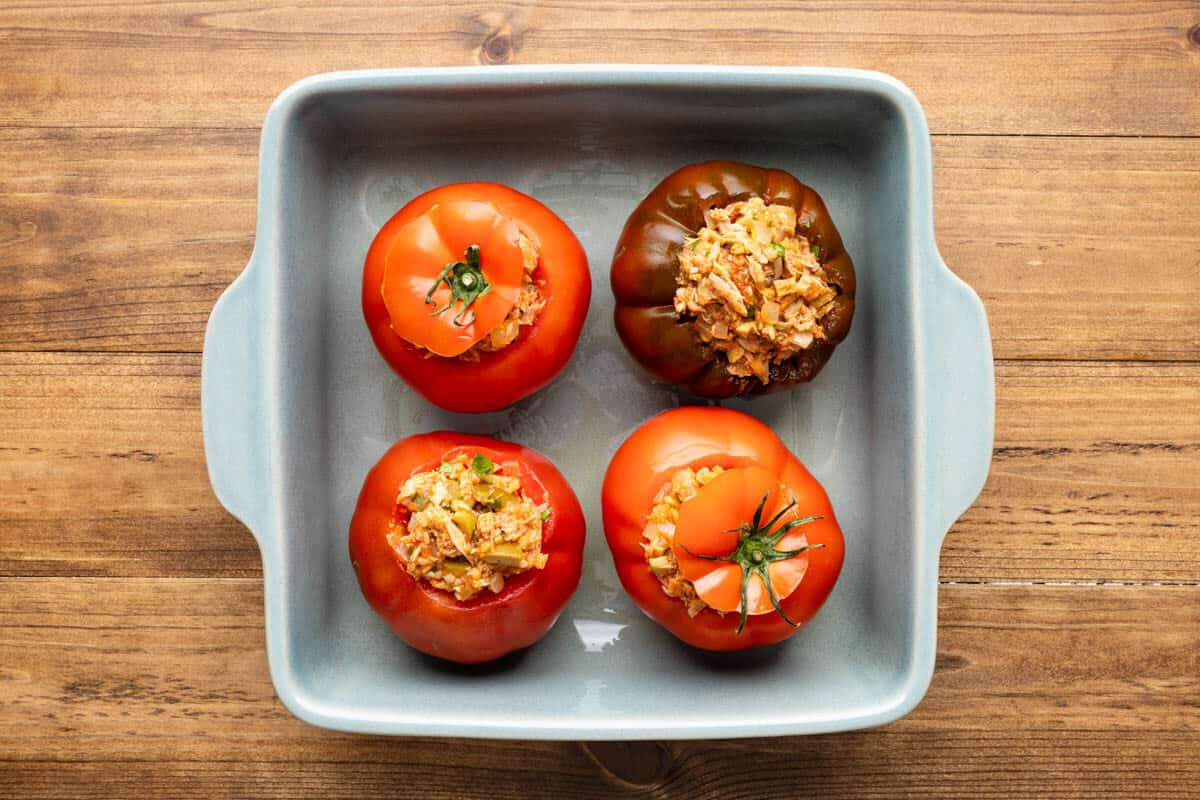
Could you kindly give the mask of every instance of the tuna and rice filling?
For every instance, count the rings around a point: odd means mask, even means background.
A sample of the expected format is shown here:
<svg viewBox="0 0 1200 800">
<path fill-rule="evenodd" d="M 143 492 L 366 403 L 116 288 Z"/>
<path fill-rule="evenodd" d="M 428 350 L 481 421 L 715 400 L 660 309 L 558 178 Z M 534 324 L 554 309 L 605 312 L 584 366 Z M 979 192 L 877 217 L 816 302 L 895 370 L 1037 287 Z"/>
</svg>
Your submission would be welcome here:
<svg viewBox="0 0 1200 800">
<path fill-rule="evenodd" d="M 485 456 L 461 454 L 426 472 L 413 475 L 401 486 L 397 503 L 409 512 L 407 521 L 393 523 L 388 540 L 404 562 L 410 576 L 453 594 L 460 601 L 470 600 L 485 590 L 496 594 L 503 590 L 506 580 L 531 569 L 542 569 L 549 557 L 541 551 L 543 523 L 549 515 L 549 506 L 534 503 L 526 494 L 514 466 L 494 463 Z"/>
<path fill-rule="evenodd" d="M 681 247 L 674 304 L 676 312 L 689 321 L 697 337 L 725 356 L 731 376 L 755 377 L 763 384 L 769 383 L 771 365 L 786 361 L 827 336 L 820 321 L 831 311 L 837 294 L 820 263 L 820 249 L 797 231 L 797 214 L 792 206 L 765 203 L 760 197 L 754 197 L 705 212 L 705 227 Z"/>
<path fill-rule="evenodd" d="M 694 617 L 708 606 L 698 595 L 692 584 L 681 572 L 673 549 L 675 525 L 678 519 L 680 506 L 699 492 L 700 488 L 710 482 L 725 470 L 719 466 L 696 469 L 686 468 L 678 470 L 656 495 L 643 532 L 644 541 L 642 545 L 648 565 L 661 583 L 663 591 L 669 596 L 679 598 L 687 607 L 688 615 Z"/>
</svg>

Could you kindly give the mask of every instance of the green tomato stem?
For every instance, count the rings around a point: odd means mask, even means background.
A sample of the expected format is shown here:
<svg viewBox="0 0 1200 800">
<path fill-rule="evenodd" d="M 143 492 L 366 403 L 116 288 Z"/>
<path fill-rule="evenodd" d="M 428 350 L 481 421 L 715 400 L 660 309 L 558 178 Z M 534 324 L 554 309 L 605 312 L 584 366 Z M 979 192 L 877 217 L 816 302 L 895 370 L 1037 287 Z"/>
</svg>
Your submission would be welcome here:
<svg viewBox="0 0 1200 800">
<path fill-rule="evenodd" d="M 445 306 L 431 313 L 431 316 L 438 316 L 454 306 L 457 301 L 463 305 L 453 319 L 453 324 L 460 327 L 474 321 L 475 313 L 470 308 L 473 302 L 490 291 L 491 287 L 480 266 L 481 252 L 479 246 L 473 243 L 465 250 L 465 261 L 452 262 L 445 265 L 426 294 L 425 300 L 426 304 L 433 304 L 433 294 L 444 281 L 450 291 L 452 296 Z M 471 318 L 465 319 L 469 310 Z"/>
<path fill-rule="evenodd" d="M 725 532 L 739 534 L 738 542 L 727 556 L 715 556 L 692 553 L 686 546 L 680 545 L 688 555 L 705 560 L 735 563 L 742 569 L 741 586 L 740 618 L 735 634 L 740 636 L 748 619 L 748 588 L 751 577 L 757 574 L 762 581 L 775 611 L 792 627 L 799 627 L 799 623 L 794 622 L 788 618 L 775 594 L 770 581 L 769 568 L 770 564 L 798 556 L 810 550 L 822 548 L 823 544 L 808 545 L 794 550 L 780 551 L 776 546 L 781 539 L 795 527 L 822 519 L 822 516 L 813 516 L 791 520 L 775 529 L 776 523 L 795 507 L 797 501 L 793 499 L 764 525 L 762 519 L 769 494 L 765 494 L 756 509 L 751 521 Z"/>
</svg>

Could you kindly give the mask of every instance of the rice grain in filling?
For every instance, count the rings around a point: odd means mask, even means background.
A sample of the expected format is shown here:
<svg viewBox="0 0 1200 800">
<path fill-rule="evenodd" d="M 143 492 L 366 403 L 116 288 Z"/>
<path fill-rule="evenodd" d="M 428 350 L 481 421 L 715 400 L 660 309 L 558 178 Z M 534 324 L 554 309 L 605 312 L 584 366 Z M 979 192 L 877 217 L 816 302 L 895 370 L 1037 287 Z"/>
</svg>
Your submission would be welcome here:
<svg viewBox="0 0 1200 800">
<path fill-rule="evenodd" d="M 756 378 L 763 384 L 770 383 L 770 365 L 788 360 L 827 336 L 820 321 L 828 314 L 837 295 L 807 238 L 797 232 L 796 210 L 789 205 L 766 204 L 759 196 L 705 212 L 705 227 L 681 246 L 674 304 L 676 312 L 688 320 L 699 339 L 724 355 L 730 375 Z"/>
<path fill-rule="evenodd" d="M 408 521 L 394 523 L 387 539 L 404 562 L 408 573 L 415 579 L 427 581 L 436 588 L 453 593 L 458 600 L 466 601 L 486 590 L 499 594 L 508 578 L 545 565 L 549 556 L 541 552 L 543 521 L 549 507 L 536 504 L 523 491 L 519 476 L 479 455 L 472 457 L 462 454 L 432 470 L 411 476 L 401 487 L 397 502 L 409 512 Z"/>
</svg>

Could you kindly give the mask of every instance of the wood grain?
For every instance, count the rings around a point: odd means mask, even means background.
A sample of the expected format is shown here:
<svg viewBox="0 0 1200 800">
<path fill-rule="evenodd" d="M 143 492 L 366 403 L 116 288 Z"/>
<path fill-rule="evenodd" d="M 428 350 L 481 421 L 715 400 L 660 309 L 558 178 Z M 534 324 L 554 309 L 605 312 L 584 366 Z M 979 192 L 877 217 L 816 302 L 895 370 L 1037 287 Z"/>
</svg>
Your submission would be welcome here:
<svg viewBox="0 0 1200 800">
<path fill-rule="evenodd" d="M 942 551 L 941 578 L 956 581 L 1133 581 L 1197 583 L 1200 576 L 1200 364 L 1160 364 L 1041 362 L 1010 362 L 997 364 L 997 410 L 994 458 L 985 492 L 950 532 Z"/>
<path fill-rule="evenodd" d="M 933 145 L 935 172 L 935 220 L 939 247 L 946 263 L 974 288 L 986 305 L 997 358 L 1200 360 L 1200 213 L 1200 139 L 1073 139 L 1030 137 L 935 137 Z"/>
<path fill-rule="evenodd" d="M 1200 359 L 1200 203 L 1200 140 L 974 137 L 935 138 L 937 235 L 945 261 L 980 293 L 988 309 L 996 354 L 1000 358 Z M 253 246 L 256 131 L 166 130 L 168 131 L 0 129 L 0 282 L 0 350 L 200 351 L 207 316 L 218 294 L 244 266 Z M 1136 321 L 1114 330 L 1115 308 Z"/>
<path fill-rule="evenodd" d="M 261 575 L 258 553 L 250 534 L 218 505 L 207 482 L 199 413 L 199 359 L 198 355 L 0 354 L 0 531 L 0 574 L 49 575 Z"/>
<path fill-rule="evenodd" d="M 416 800 L 535 800 L 627 798 L 680 798 L 684 800 L 762 800 L 769 791 L 781 798 L 821 798 L 825 800 L 937 800 L 1038 798 L 1042 800 L 1089 800 L 1119 797 L 1194 800 L 1200 784 L 1194 757 L 1195 737 L 1186 733 L 1154 732 L 1132 739 L 1128 733 L 1107 731 L 937 732 L 900 733 L 890 729 L 852 734 L 764 741 L 693 743 L 664 746 L 632 742 L 634 754 L 655 764 L 664 752 L 670 766 L 666 775 L 645 783 L 622 783 L 591 763 L 574 743 L 443 742 L 409 741 L 395 743 L 386 761 L 323 761 L 324 747 L 309 745 L 297 761 L 141 761 L 64 763 L 52 761 L 0 763 L 0 792 L 25 799 L 86 800 L 169 796 L 178 800 L 262 798 L 266 800 L 409 798 Z M 461 753 L 485 752 L 487 762 L 462 764 Z"/>
<path fill-rule="evenodd" d="M 68 130 L 40 129 L 0 129 L 0 259 L 0 348 L 86 350 L 201 350 L 205 323 L 217 296 L 245 265 L 254 243 L 257 132 L 194 130 L 182 131 Z"/>
<path fill-rule="evenodd" d="M 81 796 L 101 785 L 105 796 L 247 796 L 562 797 L 598 798 L 618 795 L 702 798 L 791 797 L 796 786 L 823 798 L 960 797 L 973 786 L 981 797 L 1189 796 L 1200 789 L 1195 753 L 1200 741 L 1200 587 L 943 587 L 938 671 L 928 697 L 909 718 L 885 729 L 838 736 L 630 747 L 623 765 L 614 762 L 611 747 L 522 742 L 472 743 L 348 736 L 315 729 L 290 717 L 273 697 L 262 646 L 260 586 L 252 579 L 53 580 L 0 578 L 0 739 L 0 789 L 24 798 Z M 649 756 L 649 770 L 635 766 Z"/>
<path fill-rule="evenodd" d="M 710 63 L 848 66 L 884 70 L 908 83 L 927 106 L 933 131 L 961 133 L 1192 135 L 1200 133 L 1200 107 L 1194 89 L 1200 82 L 1200 39 L 1191 32 L 1200 21 L 1200 6 L 1192 0 L 1124 0 L 1016 2 L 821 2 L 731 5 L 713 0 L 520 2 L 500 5 L 469 1 L 425 5 L 305 2 L 247 4 L 220 0 L 184 4 L 51 2 L 10 3 L 0 18 L 8 101 L 0 110 L 0 125 L 258 126 L 271 99 L 294 80 L 316 72 L 354 68 L 507 63 L 579 62 Z"/>
<path fill-rule="evenodd" d="M 941 577 L 949 581 L 1107 581 L 1200 582 L 1200 377 L 1200 364 L 1013 362 L 998 365 L 996 451 L 991 477 L 980 500 L 951 531 L 942 552 Z M 9 432 L 0 450 L 0 527 L 13 534 L 0 538 L 0 576 L 259 576 L 259 556 L 253 539 L 215 503 L 204 467 L 198 408 L 199 357 L 191 354 L 100 354 L 0 353 L 0 429 Z"/>
<path fill-rule="evenodd" d="M 404 4 L 190 0 L 186 3 L 15 0 L 0 7 L 0 798 L 565 798 L 631 797 L 742 800 L 765 798 L 1200 798 L 1200 137 L 1200 0 L 854 0 L 736 6 L 709 0 Z M 296 79 L 325 69 L 585 61 L 837 65 L 890 71 L 917 91 L 933 129 L 937 231 L 942 256 L 985 299 L 998 359 L 996 448 L 991 477 L 979 501 L 953 528 L 942 551 L 938 666 L 928 697 L 908 719 L 882 729 L 820 737 L 714 742 L 539 743 L 358 737 L 322 731 L 294 720 L 273 695 L 264 652 L 260 561 L 252 537 L 214 501 L 205 474 L 198 409 L 201 336 L 214 299 L 244 265 L 253 245 L 258 127 L 272 98 Z"/>
</svg>

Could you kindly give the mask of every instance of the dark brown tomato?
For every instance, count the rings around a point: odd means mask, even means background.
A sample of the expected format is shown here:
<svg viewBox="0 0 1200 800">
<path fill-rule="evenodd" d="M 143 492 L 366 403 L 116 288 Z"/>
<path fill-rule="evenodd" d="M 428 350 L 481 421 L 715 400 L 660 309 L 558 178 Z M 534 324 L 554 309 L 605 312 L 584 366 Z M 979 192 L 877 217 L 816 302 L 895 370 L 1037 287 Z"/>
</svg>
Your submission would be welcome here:
<svg viewBox="0 0 1200 800">
<path fill-rule="evenodd" d="M 703 397 L 718 398 L 783 390 L 813 379 L 851 328 L 856 287 L 854 267 L 823 201 L 817 193 L 786 172 L 730 161 L 711 161 L 683 167 L 663 180 L 637 207 L 627 221 L 615 251 L 611 273 L 611 283 L 616 302 L 614 317 L 616 328 L 627 350 L 655 377 Z M 838 294 L 831 312 L 821 321 L 828 340 L 817 342 L 790 360 L 772 365 L 769 384 L 763 385 L 757 378 L 729 375 L 724 356 L 699 340 L 687 320 L 680 319 L 673 306 L 680 247 L 704 227 L 706 211 L 759 196 L 768 204 L 786 204 L 796 209 L 797 232 L 820 250 L 818 259 Z"/>
</svg>

